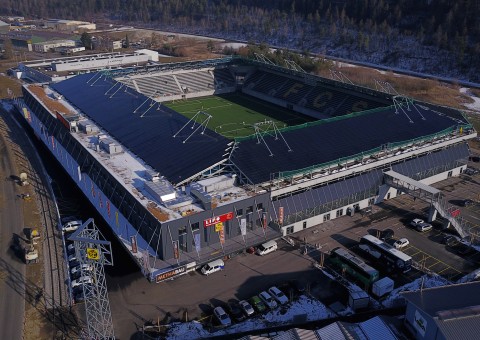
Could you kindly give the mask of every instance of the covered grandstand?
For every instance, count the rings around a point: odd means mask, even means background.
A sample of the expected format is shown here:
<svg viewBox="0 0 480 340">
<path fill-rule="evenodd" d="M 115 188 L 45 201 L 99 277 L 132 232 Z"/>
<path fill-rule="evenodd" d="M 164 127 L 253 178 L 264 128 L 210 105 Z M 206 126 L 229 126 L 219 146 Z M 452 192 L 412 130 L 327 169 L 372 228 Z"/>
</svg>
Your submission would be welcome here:
<svg viewBox="0 0 480 340">
<path fill-rule="evenodd" d="M 229 255 L 278 237 L 369 206 L 379 199 L 395 197 L 399 192 L 383 185 L 383 170 L 391 169 L 416 179 L 430 183 L 458 174 L 465 169 L 469 151 L 466 141 L 477 134 L 460 112 L 383 93 L 244 59 L 230 59 L 183 63 L 82 75 L 49 86 L 25 85 L 22 114 L 104 218 L 151 281 L 160 282 L 170 273 L 183 274 L 213 259 Z M 207 124 L 211 116 L 207 108 L 190 119 L 164 104 L 168 100 L 186 100 L 238 91 L 245 96 L 270 102 L 274 114 L 277 106 L 317 121 L 285 127 L 277 126 L 266 119 L 255 123 L 253 135 L 237 138 L 220 133 Z M 121 148 L 102 149 L 98 147 L 105 138 Z M 52 98 L 67 108 L 61 113 L 52 104 Z M 96 127 L 87 133 L 85 120 Z M 252 108 L 245 111 L 253 115 Z"/>
</svg>

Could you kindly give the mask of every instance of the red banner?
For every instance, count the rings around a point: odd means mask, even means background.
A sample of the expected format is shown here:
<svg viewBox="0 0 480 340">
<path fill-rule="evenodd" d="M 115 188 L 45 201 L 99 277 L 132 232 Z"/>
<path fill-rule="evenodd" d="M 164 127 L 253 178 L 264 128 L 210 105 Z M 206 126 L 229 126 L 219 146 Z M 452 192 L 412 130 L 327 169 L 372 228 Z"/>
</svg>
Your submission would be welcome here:
<svg viewBox="0 0 480 340">
<path fill-rule="evenodd" d="M 205 228 L 216 224 L 222 222 L 222 223 L 227 221 L 233 219 L 233 212 L 230 212 L 219 216 L 215 216 L 211 218 L 204 220 L 204 226 Z"/>
<path fill-rule="evenodd" d="M 281 225 L 283 224 L 284 216 L 284 207 L 279 207 L 279 224 Z"/>
<path fill-rule="evenodd" d="M 136 236 L 131 236 L 131 241 L 132 253 L 137 253 L 138 250 L 137 245 Z"/>
<path fill-rule="evenodd" d="M 223 228 L 219 231 L 219 235 L 220 243 L 223 245 L 225 241 L 225 237 L 224 230 Z"/>
<path fill-rule="evenodd" d="M 267 214 L 265 211 L 263 214 L 263 221 L 262 225 L 263 223 L 263 228 L 266 229 L 267 225 Z"/>
<path fill-rule="evenodd" d="M 179 243 L 180 242 L 176 241 L 171 242 L 173 243 L 173 248 L 174 258 L 177 259 L 179 258 Z"/>
</svg>

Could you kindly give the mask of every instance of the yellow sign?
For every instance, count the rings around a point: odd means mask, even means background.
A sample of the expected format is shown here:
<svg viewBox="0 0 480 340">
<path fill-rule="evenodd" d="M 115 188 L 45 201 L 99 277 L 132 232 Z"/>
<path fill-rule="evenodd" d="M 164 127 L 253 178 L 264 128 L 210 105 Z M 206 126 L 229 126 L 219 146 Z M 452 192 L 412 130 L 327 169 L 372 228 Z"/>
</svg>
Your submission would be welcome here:
<svg viewBox="0 0 480 340">
<path fill-rule="evenodd" d="M 221 222 L 217 223 L 215 225 L 215 232 L 219 232 L 219 231 L 223 230 L 223 223 Z"/>
<path fill-rule="evenodd" d="M 86 250 L 87 258 L 89 259 L 98 261 L 100 259 L 99 250 L 97 249 L 91 248 L 87 248 Z"/>
</svg>

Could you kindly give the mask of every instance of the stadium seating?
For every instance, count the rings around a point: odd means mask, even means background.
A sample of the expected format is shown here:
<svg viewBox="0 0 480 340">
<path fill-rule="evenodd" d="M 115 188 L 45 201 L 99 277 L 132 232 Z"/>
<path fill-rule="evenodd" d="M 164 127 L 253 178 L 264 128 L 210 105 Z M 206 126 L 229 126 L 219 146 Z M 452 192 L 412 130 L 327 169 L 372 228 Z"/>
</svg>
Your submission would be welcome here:
<svg viewBox="0 0 480 340">
<path fill-rule="evenodd" d="M 310 110 L 310 114 L 316 118 L 320 117 L 313 112 L 317 112 L 330 117 L 340 116 L 354 112 L 376 108 L 386 105 L 374 100 L 368 99 L 366 96 L 356 95 L 326 86 L 319 85 L 315 86 L 307 84 L 300 80 L 293 79 L 287 75 L 280 75 L 261 70 L 257 70 L 245 81 L 245 88 L 261 93 L 261 94 L 285 101 L 287 103 L 304 107 Z"/>
<path fill-rule="evenodd" d="M 141 93 L 147 96 L 152 96 L 155 92 L 158 95 L 169 95 L 180 94 L 181 90 L 176 83 L 174 78 L 170 75 L 158 75 L 160 76 L 155 76 L 140 78 L 135 78 L 134 80 L 138 87 Z"/>
<path fill-rule="evenodd" d="M 222 69 L 216 69 L 212 71 L 211 71 L 214 77 L 215 82 L 216 86 L 222 88 L 235 86 L 235 80 L 232 75 L 232 74 L 228 68 L 224 68 Z"/>
<path fill-rule="evenodd" d="M 181 73 L 174 74 L 180 84 L 185 93 L 201 92 L 204 91 L 214 90 L 214 80 L 211 74 L 207 71 L 199 71 L 195 72 Z"/>
</svg>

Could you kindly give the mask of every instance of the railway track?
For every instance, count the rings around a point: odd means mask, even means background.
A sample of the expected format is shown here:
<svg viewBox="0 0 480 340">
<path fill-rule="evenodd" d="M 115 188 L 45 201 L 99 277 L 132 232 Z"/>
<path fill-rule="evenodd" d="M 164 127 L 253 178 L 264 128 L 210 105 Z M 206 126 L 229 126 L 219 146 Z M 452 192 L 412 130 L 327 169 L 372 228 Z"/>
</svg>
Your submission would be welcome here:
<svg viewBox="0 0 480 340">
<path fill-rule="evenodd" d="M 34 190 L 41 221 L 42 228 L 41 250 L 40 257 L 43 264 L 43 290 L 37 287 L 27 282 L 25 290 L 35 287 L 35 292 L 27 292 L 27 294 L 36 296 L 43 308 L 43 315 L 53 327 L 54 336 L 61 335 L 68 338 L 79 338 L 81 329 L 79 322 L 71 309 L 71 302 L 67 292 L 68 287 L 66 261 L 63 249 L 63 238 L 62 233 L 57 226 L 59 218 L 58 210 L 55 201 L 54 193 L 50 185 L 48 175 L 36 150 L 26 133 L 13 117 L 8 117 L 9 125 L 18 139 L 13 145 L 14 156 L 19 168 L 28 173 L 28 181 Z"/>
</svg>

